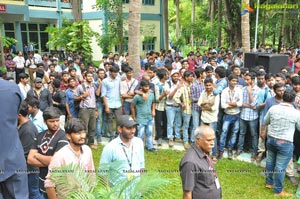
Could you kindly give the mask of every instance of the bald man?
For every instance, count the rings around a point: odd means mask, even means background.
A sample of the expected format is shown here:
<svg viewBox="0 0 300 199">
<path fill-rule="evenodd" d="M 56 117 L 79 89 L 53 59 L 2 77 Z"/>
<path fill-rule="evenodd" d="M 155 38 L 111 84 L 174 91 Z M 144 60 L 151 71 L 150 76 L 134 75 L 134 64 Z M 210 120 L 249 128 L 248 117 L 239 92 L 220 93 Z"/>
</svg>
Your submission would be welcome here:
<svg viewBox="0 0 300 199">
<path fill-rule="evenodd" d="M 209 156 L 209 154 L 214 146 L 215 135 L 214 131 L 210 126 L 202 125 L 195 130 L 195 143 L 191 145 L 191 147 L 182 159 L 179 168 L 182 181 L 183 191 L 183 198 L 186 199 L 198 198 L 205 199 L 221 199 L 221 189 L 220 184 L 215 168 Z"/>
</svg>

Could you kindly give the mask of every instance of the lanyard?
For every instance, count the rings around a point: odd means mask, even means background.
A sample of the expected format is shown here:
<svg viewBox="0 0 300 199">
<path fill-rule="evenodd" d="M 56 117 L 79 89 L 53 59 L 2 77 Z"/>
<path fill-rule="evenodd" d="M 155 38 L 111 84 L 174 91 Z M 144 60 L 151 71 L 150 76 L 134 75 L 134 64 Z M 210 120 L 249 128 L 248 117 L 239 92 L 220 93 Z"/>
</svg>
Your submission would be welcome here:
<svg viewBox="0 0 300 199">
<path fill-rule="evenodd" d="M 46 154 L 49 148 L 49 146 L 51 143 L 53 139 L 60 129 L 58 129 L 52 136 L 48 142 L 47 142 L 46 146 L 40 147 L 41 151 L 45 154 Z M 43 140 L 44 140 L 47 133 L 45 133 L 42 139 Z"/>
<path fill-rule="evenodd" d="M 132 144 L 131 151 L 131 160 L 129 160 L 128 156 L 124 147 L 122 147 L 124 153 L 126 157 L 128 163 L 130 167 L 130 170 L 132 170 L 132 165 L 133 151 L 133 146 Z"/>
<path fill-rule="evenodd" d="M 207 155 L 203 156 L 205 157 L 207 162 L 209 166 L 209 169 L 213 176 L 216 177 L 216 173 L 214 168 L 212 164 L 209 156 Z"/>
</svg>

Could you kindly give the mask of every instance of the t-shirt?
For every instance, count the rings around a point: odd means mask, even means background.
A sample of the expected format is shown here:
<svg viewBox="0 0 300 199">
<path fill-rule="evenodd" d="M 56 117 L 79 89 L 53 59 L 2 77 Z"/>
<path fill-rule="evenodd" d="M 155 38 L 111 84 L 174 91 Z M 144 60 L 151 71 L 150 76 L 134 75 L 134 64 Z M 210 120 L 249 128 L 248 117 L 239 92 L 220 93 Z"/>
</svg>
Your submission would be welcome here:
<svg viewBox="0 0 300 199">
<path fill-rule="evenodd" d="M 66 139 L 65 133 L 63 130 L 59 129 L 55 134 L 48 134 L 47 131 L 41 132 L 43 133 L 38 134 L 36 142 L 34 149 L 37 149 L 40 154 L 48 156 L 53 156 L 55 152 L 59 150 L 64 146 L 68 144 L 67 137 Z M 40 187 L 40 191 L 45 193 L 44 183 L 46 175 L 47 175 L 48 171 L 48 167 L 40 167 L 40 172 L 39 177 L 40 181 L 39 183 Z"/>
<path fill-rule="evenodd" d="M 29 150 L 34 147 L 36 138 L 37 134 L 38 136 L 38 131 L 37 129 L 31 120 L 29 120 L 20 127 L 18 131 L 19 133 L 19 137 L 24 150 L 24 155 L 26 160 L 29 153 Z M 37 167 L 33 166 L 27 164 L 27 170 L 30 171 L 37 171 L 38 169 Z"/>
<path fill-rule="evenodd" d="M 140 124 L 147 125 L 148 121 L 152 120 L 152 103 L 154 103 L 155 97 L 154 99 L 154 94 L 151 92 L 149 92 L 148 98 L 145 102 L 142 97 L 142 96 L 138 94 L 134 96 L 132 103 L 133 104 L 136 106 L 136 114 L 137 112 L 136 119 L 138 124 Z"/>
</svg>

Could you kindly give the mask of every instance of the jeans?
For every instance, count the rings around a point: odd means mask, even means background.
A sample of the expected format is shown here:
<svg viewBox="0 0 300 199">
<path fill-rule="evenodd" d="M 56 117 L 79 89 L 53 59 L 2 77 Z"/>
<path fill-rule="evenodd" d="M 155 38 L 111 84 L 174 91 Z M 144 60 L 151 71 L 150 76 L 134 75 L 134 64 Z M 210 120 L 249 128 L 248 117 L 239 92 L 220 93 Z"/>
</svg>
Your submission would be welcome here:
<svg viewBox="0 0 300 199">
<path fill-rule="evenodd" d="M 184 142 L 188 142 L 189 140 L 188 132 L 190 121 L 192 115 L 190 114 L 182 113 L 183 119 L 183 140 Z"/>
<path fill-rule="evenodd" d="M 200 112 L 195 110 L 192 110 L 192 118 L 193 126 L 192 124 L 193 128 L 192 129 L 190 138 L 191 142 L 194 142 L 195 140 L 194 133 L 197 127 L 199 126 L 200 122 Z"/>
<path fill-rule="evenodd" d="M 130 109 L 131 103 L 129 102 L 124 101 L 123 104 L 124 111 L 124 115 L 130 115 L 131 111 L 130 113 Z"/>
<path fill-rule="evenodd" d="M 206 123 L 201 120 L 201 125 L 207 125 L 211 127 L 214 131 L 215 135 L 214 146 L 212 150 L 212 154 L 213 156 L 217 156 L 217 141 L 216 132 L 217 126 L 217 122 L 207 123 Z"/>
<path fill-rule="evenodd" d="M 94 143 L 94 139 L 96 132 L 96 116 L 95 109 L 80 108 L 78 116 L 85 124 L 86 125 L 87 139 L 87 143 L 88 145 L 92 145 Z"/>
<path fill-rule="evenodd" d="M 96 103 L 98 111 L 98 117 L 96 119 L 96 133 L 95 140 L 99 141 L 97 142 L 101 141 L 101 133 L 103 121 L 103 103 L 101 101 L 97 101 Z"/>
<path fill-rule="evenodd" d="M 5 180 L 1 182 L 0 183 L 0 199 L 27 199 L 29 198 L 28 183 L 28 175 L 21 173 L 17 173 L 17 172 Z M 23 167 L 20 167 L 20 169 L 23 169 Z"/>
<path fill-rule="evenodd" d="M 146 130 L 146 141 L 147 149 L 149 150 L 153 148 L 152 137 L 153 121 L 153 119 L 152 119 L 148 121 L 146 125 L 142 124 L 138 124 L 137 129 L 138 127 L 138 137 L 142 139 L 143 141 L 144 139 L 144 134 Z"/>
<path fill-rule="evenodd" d="M 28 175 L 28 181 L 29 197 L 31 199 L 43 199 L 43 195 L 40 193 L 39 186 L 39 174 L 37 173 L 31 173 L 29 174 Z"/>
<path fill-rule="evenodd" d="M 180 134 L 180 130 L 182 122 L 182 116 L 181 107 L 177 106 L 179 107 L 166 106 L 166 110 L 167 120 L 167 135 L 168 139 L 172 139 L 174 138 L 173 134 L 174 126 L 174 122 L 175 124 L 175 137 L 179 139 L 181 138 Z"/>
<path fill-rule="evenodd" d="M 239 129 L 240 122 L 240 118 L 239 115 L 229 115 L 225 114 L 223 118 L 223 123 L 222 130 L 220 136 L 219 146 L 219 150 L 223 152 L 226 142 L 227 135 L 230 125 L 232 125 L 232 129 L 231 130 L 232 132 L 231 137 L 229 140 L 229 149 L 233 149 L 236 142 L 237 137 Z"/>
<path fill-rule="evenodd" d="M 253 121 L 248 121 L 241 119 L 240 120 L 240 131 L 238 145 L 238 150 L 241 151 L 243 150 L 244 143 L 245 137 L 247 130 L 247 126 L 248 126 L 250 131 L 252 140 L 251 139 L 252 145 L 252 152 L 251 150 L 252 155 L 255 155 L 257 153 L 258 143 L 258 136 L 257 131 L 258 123 L 258 119 L 252 120 Z"/>
<path fill-rule="evenodd" d="M 121 117 L 122 113 L 121 107 L 118 108 L 110 108 L 110 113 L 108 114 L 106 113 L 107 120 L 107 124 L 110 135 L 111 136 L 113 136 L 114 133 L 113 128 L 113 115 L 115 115 L 116 119 L 117 120 L 120 115 Z"/>
<path fill-rule="evenodd" d="M 164 138 L 163 137 L 163 135 L 166 129 L 166 112 L 164 111 L 154 110 L 156 111 L 155 120 L 156 137 L 156 139 Z"/>
<path fill-rule="evenodd" d="M 293 150 L 294 146 L 292 142 L 286 141 L 279 139 L 271 137 L 268 137 L 267 142 L 267 150 L 266 171 L 266 183 L 272 185 L 275 193 L 280 193 L 283 189 L 285 173 L 287 166 L 293 155 Z M 273 180 L 273 176 L 274 174 L 274 178 Z"/>
</svg>

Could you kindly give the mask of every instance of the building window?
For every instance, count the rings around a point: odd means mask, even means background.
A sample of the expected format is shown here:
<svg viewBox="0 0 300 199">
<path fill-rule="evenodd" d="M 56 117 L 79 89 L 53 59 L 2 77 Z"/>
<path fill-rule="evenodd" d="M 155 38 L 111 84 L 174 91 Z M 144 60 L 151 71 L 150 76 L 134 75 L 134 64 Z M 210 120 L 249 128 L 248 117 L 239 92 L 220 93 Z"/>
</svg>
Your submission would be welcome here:
<svg viewBox="0 0 300 199">
<path fill-rule="evenodd" d="M 26 24 L 28 23 L 22 23 L 21 25 L 21 29 L 22 41 L 24 48 L 29 45 L 32 44 L 34 45 L 34 49 L 37 49 L 41 51 L 42 52 L 49 52 L 47 45 L 46 45 L 49 39 L 49 36 L 47 32 L 45 31 L 48 24 L 42 24 L 32 23 Z"/>
<path fill-rule="evenodd" d="M 4 23 L 5 36 L 8 37 L 15 38 L 14 28 L 14 24 L 12 23 Z"/>
<path fill-rule="evenodd" d="M 123 52 L 128 52 L 128 37 L 124 37 L 123 40 Z M 119 45 L 115 45 L 115 52 L 119 52 Z"/>
<path fill-rule="evenodd" d="M 142 4 L 145 5 L 155 5 L 155 0 L 142 0 Z"/>
<path fill-rule="evenodd" d="M 142 45 L 142 50 L 144 51 L 148 51 L 155 50 L 155 39 L 157 38 L 153 37 L 145 37 L 145 38 Z"/>
<path fill-rule="evenodd" d="M 129 1 L 130 0 L 121 0 L 124 2 L 122 3 L 127 3 L 128 5 Z"/>
</svg>

